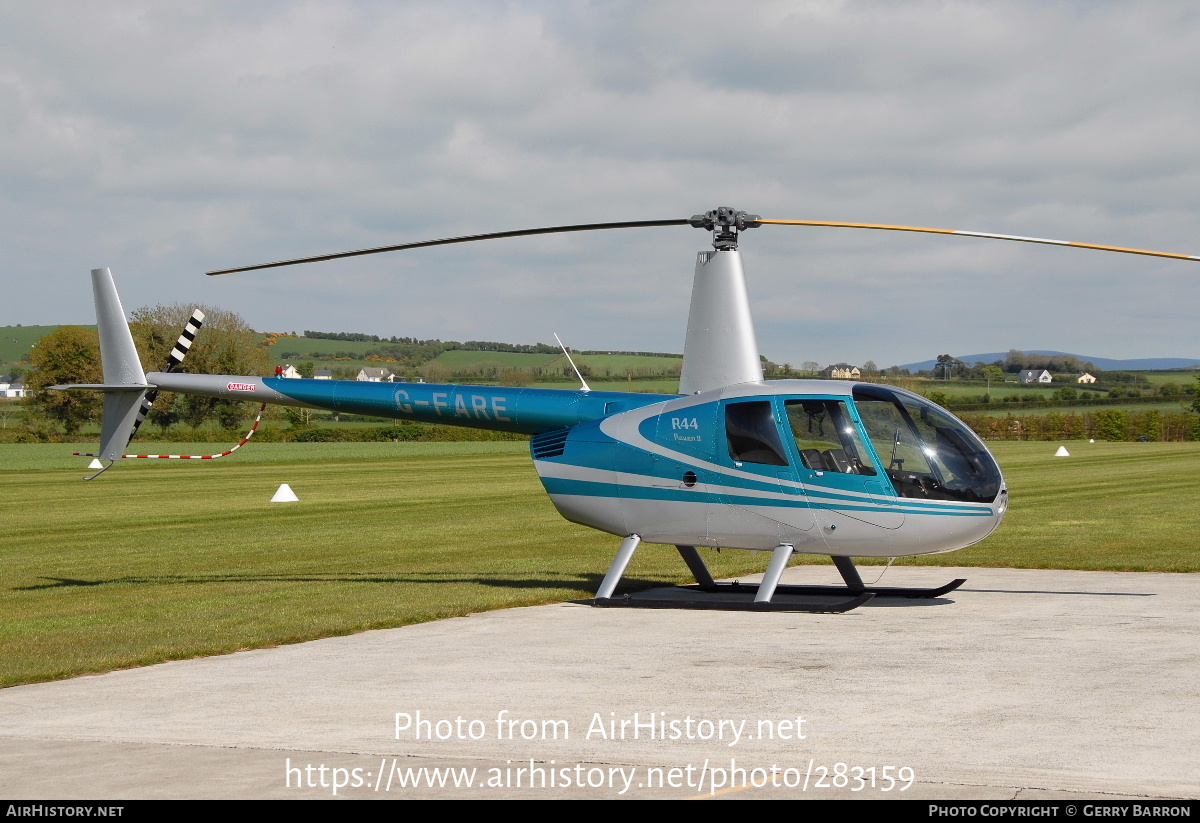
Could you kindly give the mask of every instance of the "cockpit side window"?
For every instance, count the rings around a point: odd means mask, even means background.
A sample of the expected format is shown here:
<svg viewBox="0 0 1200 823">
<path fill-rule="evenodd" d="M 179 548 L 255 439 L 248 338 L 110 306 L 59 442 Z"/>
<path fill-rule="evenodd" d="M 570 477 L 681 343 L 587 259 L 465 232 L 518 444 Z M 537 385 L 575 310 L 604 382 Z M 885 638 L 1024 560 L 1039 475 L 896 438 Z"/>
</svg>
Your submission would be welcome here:
<svg viewBox="0 0 1200 823">
<path fill-rule="evenodd" d="M 749 401 L 729 404 L 725 408 L 726 429 L 729 455 L 734 461 L 783 466 L 788 464 L 775 421 L 771 401 Z"/>
<path fill-rule="evenodd" d="M 785 405 L 791 430 L 804 466 L 812 470 L 864 475 L 876 475 L 870 456 L 864 447 L 854 422 L 844 401 L 811 398 L 786 401 Z"/>
</svg>

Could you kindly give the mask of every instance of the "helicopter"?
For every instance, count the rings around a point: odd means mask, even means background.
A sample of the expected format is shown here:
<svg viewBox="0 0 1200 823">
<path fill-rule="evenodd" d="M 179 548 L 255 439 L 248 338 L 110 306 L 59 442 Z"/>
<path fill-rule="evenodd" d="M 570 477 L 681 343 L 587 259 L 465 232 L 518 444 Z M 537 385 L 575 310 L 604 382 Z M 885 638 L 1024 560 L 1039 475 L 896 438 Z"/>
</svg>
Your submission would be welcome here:
<svg viewBox="0 0 1200 823">
<path fill-rule="evenodd" d="M 159 390 L 529 434 L 532 463 L 551 501 L 565 519 L 621 538 L 620 546 L 592 602 L 596 606 L 844 613 L 876 597 L 936 598 L 964 584 L 961 578 L 935 588 L 883 587 L 864 584 L 852 557 L 894 558 L 952 551 L 980 542 L 999 526 L 1008 508 L 1008 489 L 1001 468 L 982 440 L 950 412 L 918 394 L 888 385 L 838 380 L 764 380 L 739 246 L 741 232 L 767 225 L 834 227 L 956 235 L 1192 260 L 1197 256 L 1029 237 L 898 225 L 767 219 L 725 206 L 684 219 L 581 224 L 445 238 L 212 271 L 212 276 L 440 245 L 565 232 L 689 225 L 712 233 L 712 247 L 697 254 L 679 390 L 675 395 L 591 390 L 582 377 L 580 390 L 420 383 L 382 383 L 176 372 L 204 317 L 193 315 L 164 371 L 144 373 L 109 268 L 92 270 L 104 383 L 50 387 L 104 392 L 100 458 L 109 462 L 96 476 L 127 455 L 125 451 Z M 641 543 L 674 545 L 695 579 L 696 597 L 614 597 L 616 588 Z M 699 547 L 772 553 L 760 584 L 716 582 L 698 551 Z M 780 576 L 795 553 L 830 555 L 845 586 L 781 585 Z M 709 597 L 722 591 L 753 595 L 753 599 Z"/>
</svg>

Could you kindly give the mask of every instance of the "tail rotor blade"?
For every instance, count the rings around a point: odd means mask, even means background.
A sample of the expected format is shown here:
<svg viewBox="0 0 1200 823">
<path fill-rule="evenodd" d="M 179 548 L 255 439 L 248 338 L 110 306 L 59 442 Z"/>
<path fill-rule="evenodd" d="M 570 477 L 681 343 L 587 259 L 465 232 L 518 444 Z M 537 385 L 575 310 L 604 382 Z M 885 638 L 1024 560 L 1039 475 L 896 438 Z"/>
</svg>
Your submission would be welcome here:
<svg viewBox="0 0 1200 823">
<path fill-rule="evenodd" d="M 180 365 L 188 352 L 205 318 L 205 314 L 201 310 L 196 309 L 189 320 L 169 356 L 167 365 L 164 371 L 169 372 Z"/>
<path fill-rule="evenodd" d="M 164 371 L 169 373 L 182 363 L 205 319 L 205 315 L 201 310 L 196 309 L 186 324 L 184 329 L 168 357 L 168 361 Z M 152 406 L 158 395 L 158 390 L 154 389 L 147 392 L 144 396 L 128 441 L 131 442 L 150 411 Z"/>
</svg>

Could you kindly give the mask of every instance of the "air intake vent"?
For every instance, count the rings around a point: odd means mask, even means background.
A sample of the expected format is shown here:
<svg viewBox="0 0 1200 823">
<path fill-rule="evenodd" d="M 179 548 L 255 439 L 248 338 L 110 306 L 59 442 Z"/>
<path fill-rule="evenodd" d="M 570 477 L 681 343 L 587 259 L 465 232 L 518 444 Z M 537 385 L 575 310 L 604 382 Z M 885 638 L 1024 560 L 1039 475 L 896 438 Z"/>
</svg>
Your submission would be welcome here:
<svg viewBox="0 0 1200 823">
<path fill-rule="evenodd" d="M 531 450 L 534 460 L 560 456 L 565 452 L 565 446 L 570 430 L 565 428 L 535 435 L 531 440 Z"/>
</svg>

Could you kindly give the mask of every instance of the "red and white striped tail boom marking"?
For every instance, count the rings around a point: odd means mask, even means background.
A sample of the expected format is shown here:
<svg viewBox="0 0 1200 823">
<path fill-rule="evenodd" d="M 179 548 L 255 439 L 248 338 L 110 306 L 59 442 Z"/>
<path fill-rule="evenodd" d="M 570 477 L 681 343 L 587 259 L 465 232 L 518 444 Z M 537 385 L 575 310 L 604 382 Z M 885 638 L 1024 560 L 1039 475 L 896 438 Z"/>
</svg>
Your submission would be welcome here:
<svg viewBox="0 0 1200 823">
<path fill-rule="evenodd" d="M 258 427 L 267 404 L 263 403 L 251 429 L 241 441 L 222 453 L 209 455 L 149 455 L 127 454 L 121 456 L 124 458 L 157 459 L 217 459 L 231 454 L 249 442 Z M 88 453 L 73 453 L 74 456 L 81 456 L 98 457 L 99 455 Z"/>
</svg>

